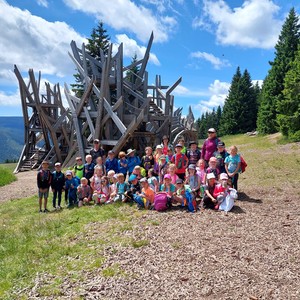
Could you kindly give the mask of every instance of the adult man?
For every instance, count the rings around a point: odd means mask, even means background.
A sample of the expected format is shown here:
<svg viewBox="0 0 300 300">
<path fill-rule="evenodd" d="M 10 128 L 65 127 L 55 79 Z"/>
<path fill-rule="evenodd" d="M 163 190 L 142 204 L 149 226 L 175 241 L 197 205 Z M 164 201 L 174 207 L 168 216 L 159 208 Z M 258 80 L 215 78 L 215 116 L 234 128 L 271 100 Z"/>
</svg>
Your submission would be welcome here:
<svg viewBox="0 0 300 300">
<path fill-rule="evenodd" d="M 90 154 L 92 157 L 92 162 L 95 164 L 97 164 L 96 160 L 100 155 L 102 158 L 104 163 L 105 159 L 105 152 L 103 148 L 101 146 L 100 148 L 100 143 L 99 139 L 94 139 L 93 144 L 93 148 L 90 152 Z"/>
</svg>

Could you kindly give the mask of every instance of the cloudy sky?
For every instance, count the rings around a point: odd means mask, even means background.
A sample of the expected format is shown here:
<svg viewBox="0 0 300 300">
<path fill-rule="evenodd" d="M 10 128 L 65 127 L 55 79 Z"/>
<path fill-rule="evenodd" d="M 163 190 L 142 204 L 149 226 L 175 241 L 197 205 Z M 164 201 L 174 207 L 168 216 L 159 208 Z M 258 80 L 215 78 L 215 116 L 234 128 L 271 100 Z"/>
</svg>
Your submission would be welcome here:
<svg viewBox="0 0 300 300">
<path fill-rule="evenodd" d="M 283 23 L 289 11 L 293 6 L 300 14 L 300 1 L 270 0 L 227 1 L 219 0 L 101 0 L 0 0 L 0 116 L 22 116 L 18 84 L 13 69 L 15 64 L 26 78 L 30 67 L 37 73 L 41 70 L 43 80 L 53 83 L 70 84 L 74 82 L 75 67 L 68 55 L 72 39 L 80 46 L 101 19 L 115 46 L 123 42 L 125 66 L 136 53 L 139 58 L 143 57 L 151 32 L 154 31 L 154 40 L 147 69 L 149 73 L 149 84 L 154 83 L 156 75 L 161 75 L 162 83 L 170 86 L 181 76 L 183 82 L 174 91 L 176 107 L 183 107 L 183 112 L 187 113 L 188 105 L 192 106 L 196 118 L 206 111 L 223 104 L 232 78 L 238 66 L 243 70 L 247 68 L 253 80 L 263 80 L 269 69 L 269 63 L 274 57 L 274 48 Z"/>
</svg>

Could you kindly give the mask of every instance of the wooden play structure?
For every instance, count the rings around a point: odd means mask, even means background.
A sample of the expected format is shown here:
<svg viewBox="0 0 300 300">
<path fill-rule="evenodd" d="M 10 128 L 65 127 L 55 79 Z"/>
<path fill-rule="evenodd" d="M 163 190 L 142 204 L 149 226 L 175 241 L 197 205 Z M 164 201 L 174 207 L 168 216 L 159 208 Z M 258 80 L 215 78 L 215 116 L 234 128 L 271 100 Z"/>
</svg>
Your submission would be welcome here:
<svg viewBox="0 0 300 300">
<path fill-rule="evenodd" d="M 40 73 L 37 82 L 34 76 L 33 71 L 29 70 L 29 84 L 26 85 L 16 66 L 15 73 L 19 82 L 25 128 L 25 144 L 15 172 L 36 167 L 46 158 L 53 165 L 57 160 L 65 166 L 72 166 L 77 156 L 84 156 L 88 153 L 92 146 L 93 139 L 97 138 L 106 150 L 113 149 L 117 154 L 121 149 L 136 148 L 141 155 L 147 145 L 154 146 L 160 143 L 163 135 L 168 135 L 175 143 L 179 136 L 184 136 L 186 140 L 196 139 L 196 130 L 194 126 L 194 117 L 190 106 L 187 118 L 182 118 L 182 108 L 174 110 L 174 97 L 172 93 L 181 81 L 181 77 L 171 86 L 162 85 L 160 75 L 156 76 L 154 85 L 148 84 L 148 74 L 146 70 L 153 38 L 152 33 L 144 57 L 128 66 L 123 66 L 123 43 L 113 53 L 111 44 L 106 56 L 100 49 L 100 59 L 96 59 L 89 54 L 84 44 L 79 48 L 73 40 L 71 44 L 71 50 L 69 54 L 78 71 L 83 91 L 81 98 L 74 94 L 65 83 L 64 90 L 69 107 L 65 108 L 62 103 L 59 85 L 55 85 L 53 89 L 46 83 L 46 94 L 40 95 Z"/>
</svg>

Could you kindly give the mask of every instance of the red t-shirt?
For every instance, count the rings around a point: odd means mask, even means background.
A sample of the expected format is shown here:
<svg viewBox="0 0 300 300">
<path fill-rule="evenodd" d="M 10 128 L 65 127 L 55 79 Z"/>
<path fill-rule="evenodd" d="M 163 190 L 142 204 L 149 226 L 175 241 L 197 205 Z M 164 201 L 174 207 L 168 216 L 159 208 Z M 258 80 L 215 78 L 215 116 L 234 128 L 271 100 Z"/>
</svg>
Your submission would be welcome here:
<svg viewBox="0 0 300 300">
<path fill-rule="evenodd" d="M 171 160 L 176 166 L 177 167 L 176 174 L 184 174 L 187 167 L 188 161 L 188 160 L 187 156 L 181 153 L 179 154 L 177 154 L 173 155 L 172 160 Z"/>
</svg>

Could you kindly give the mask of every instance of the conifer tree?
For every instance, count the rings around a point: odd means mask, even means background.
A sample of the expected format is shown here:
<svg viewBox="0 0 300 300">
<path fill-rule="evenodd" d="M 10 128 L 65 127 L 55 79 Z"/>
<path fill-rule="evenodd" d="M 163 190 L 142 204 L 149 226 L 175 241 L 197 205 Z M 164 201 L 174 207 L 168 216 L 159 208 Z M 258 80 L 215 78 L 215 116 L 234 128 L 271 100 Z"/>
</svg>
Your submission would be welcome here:
<svg viewBox="0 0 300 300">
<path fill-rule="evenodd" d="M 102 49 L 104 53 L 104 55 L 107 55 L 110 44 L 110 38 L 108 34 L 106 29 L 104 29 L 104 25 L 103 22 L 99 22 L 97 27 L 92 29 L 91 38 L 87 38 L 88 42 L 85 46 L 86 49 L 89 54 L 93 57 L 97 59 L 101 58 L 100 57 L 100 49 Z M 72 90 L 76 95 L 76 96 L 80 98 L 83 94 L 84 92 L 84 88 L 82 84 L 82 79 L 80 74 L 78 73 L 77 73 L 73 75 L 76 83 L 72 84 L 71 83 Z"/>
<path fill-rule="evenodd" d="M 291 69 L 287 73 L 285 77 L 283 94 L 284 98 L 278 103 L 277 107 L 278 111 L 277 120 L 279 124 L 280 130 L 282 134 L 286 136 L 291 140 L 296 141 L 300 141 L 300 45 L 296 54 L 295 60 L 291 63 Z"/>
<path fill-rule="evenodd" d="M 284 79 L 291 66 L 291 62 L 294 60 L 299 41 L 300 34 L 299 27 L 300 29 L 299 21 L 294 8 L 292 8 L 283 26 L 277 43 L 275 47 L 275 57 L 274 62 L 270 62 L 271 67 L 263 84 L 259 109 L 258 114 L 257 125 L 259 132 L 266 134 L 269 133 L 273 133 L 277 131 L 278 127 L 276 116 L 278 103 L 282 101 L 283 97 L 282 92 L 284 88 Z"/>
</svg>

